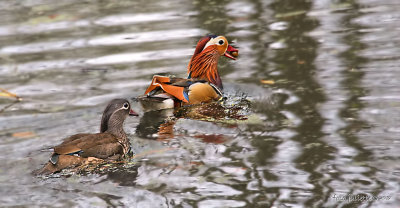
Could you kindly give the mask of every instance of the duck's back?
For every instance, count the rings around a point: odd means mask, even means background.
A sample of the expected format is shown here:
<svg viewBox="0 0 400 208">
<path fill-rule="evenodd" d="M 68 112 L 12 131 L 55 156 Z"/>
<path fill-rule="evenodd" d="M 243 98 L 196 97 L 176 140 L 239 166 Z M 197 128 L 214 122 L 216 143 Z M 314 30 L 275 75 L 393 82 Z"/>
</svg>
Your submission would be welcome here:
<svg viewBox="0 0 400 208">
<path fill-rule="evenodd" d="M 70 167 L 78 166 L 92 161 L 111 160 L 113 161 L 122 159 L 124 155 L 123 147 L 116 136 L 108 133 L 98 133 L 96 134 L 80 134 L 74 135 L 65 139 L 60 145 L 54 147 L 54 152 L 51 157 L 50 160 L 43 168 L 36 171 L 35 174 L 47 174 L 57 172 L 63 169 Z"/>
<path fill-rule="evenodd" d="M 121 145 L 118 141 L 117 137 L 111 134 L 107 133 L 98 133 L 96 134 L 85 134 L 75 135 L 71 137 L 66 139 L 63 143 L 55 147 L 54 148 L 54 153 L 61 155 L 69 155 L 76 154 L 82 157 L 94 157 L 102 159 L 107 159 L 107 158 L 118 154 L 122 154 L 123 150 Z"/>
</svg>

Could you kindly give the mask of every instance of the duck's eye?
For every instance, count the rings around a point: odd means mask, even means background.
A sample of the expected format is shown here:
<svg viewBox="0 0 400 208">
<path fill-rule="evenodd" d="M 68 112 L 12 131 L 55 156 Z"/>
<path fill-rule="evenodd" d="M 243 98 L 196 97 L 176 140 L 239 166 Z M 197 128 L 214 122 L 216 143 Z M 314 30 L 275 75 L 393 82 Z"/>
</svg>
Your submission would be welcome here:
<svg viewBox="0 0 400 208">
<path fill-rule="evenodd" d="M 224 43 L 224 40 L 219 40 L 218 44 L 221 45 L 225 44 Z"/>
<path fill-rule="evenodd" d="M 123 107 L 124 109 L 128 109 L 129 108 L 129 104 L 128 103 L 124 103 Z"/>
</svg>

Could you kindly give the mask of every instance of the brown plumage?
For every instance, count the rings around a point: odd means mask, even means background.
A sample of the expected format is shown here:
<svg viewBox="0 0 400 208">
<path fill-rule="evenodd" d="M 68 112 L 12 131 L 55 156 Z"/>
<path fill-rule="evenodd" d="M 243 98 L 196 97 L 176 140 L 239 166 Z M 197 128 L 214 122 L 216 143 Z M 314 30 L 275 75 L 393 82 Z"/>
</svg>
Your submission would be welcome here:
<svg viewBox="0 0 400 208">
<path fill-rule="evenodd" d="M 214 36 L 210 35 L 202 38 L 198 42 L 194 53 L 188 65 L 188 79 L 181 79 L 155 75 L 150 85 L 147 89 L 144 96 L 138 98 L 145 110 L 155 110 L 174 107 L 183 105 L 205 103 L 219 99 L 222 95 L 223 85 L 217 69 L 218 61 L 221 56 L 225 56 L 234 60 L 235 60 L 238 55 L 238 50 L 228 44 L 228 42 L 226 38 L 222 36 Z M 150 105 L 148 104 L 152 101 L 160 105 Z M 151 106 L 155 109 L 149 109 L 149 106 Z M 172 99 L 172 102 L 168 101 L 168 99 Z"/>
<path fill-rule="evenodd" d="M 48 163 L 43 168 L 36 171 L 35 174 L 49 174 L 54 173 L 66 168 L 70 168 L 89 163 L 106 160 L 107 161 L 115 161 L 123 159 L 130 152 L 130 143 L 123 129 L 123 123 L 128 115 L 138 116 L 131 108 L 128 101 L 124 99 L 113 99 L 104 110 L 100 127 L 100 133 L 92 134 L 83 133 L 74 135 L 67 138 L 59 145 L 54 147 L 54 151 Z"/>
</svg>

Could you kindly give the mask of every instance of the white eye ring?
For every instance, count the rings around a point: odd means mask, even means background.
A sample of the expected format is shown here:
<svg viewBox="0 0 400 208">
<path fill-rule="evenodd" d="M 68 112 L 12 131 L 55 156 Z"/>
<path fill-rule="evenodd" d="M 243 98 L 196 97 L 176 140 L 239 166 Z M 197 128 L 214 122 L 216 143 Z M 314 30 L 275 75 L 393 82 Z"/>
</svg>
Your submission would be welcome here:
<svg viewBox="0 0 400 208">
<path fill-rule="evenodd" d="M 128 109 L 129 108 L 129 104 L 128 103 L 124 103 L 123 107 L 124 109 Z"/>
<path fill-rule="evenodd" d="M 219 45 L 223 45 L 224 44 L 224 40 L 219 40 L 218 43 Z"/>
</svg>

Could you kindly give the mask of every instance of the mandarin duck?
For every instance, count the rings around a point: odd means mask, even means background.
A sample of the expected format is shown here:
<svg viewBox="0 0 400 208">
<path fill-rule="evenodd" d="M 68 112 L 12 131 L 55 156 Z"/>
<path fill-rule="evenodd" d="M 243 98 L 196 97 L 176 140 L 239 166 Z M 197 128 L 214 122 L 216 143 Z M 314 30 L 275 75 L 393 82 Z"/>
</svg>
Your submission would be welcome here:
<svg viewBox="0 0 400 208">
<path fill-rule="evenodd" d="M 128 101 L 124 99 L 114 99 L 108 104 L 103 113 L 100 128 L 100 133 L 92 134 L 84 133 L 73 135 L 67 138 L 65 138 L 63 142 L 53 148 L 54 151 L 49 160 L 49 162 L 42 168 L 33 173 L 40 174 L 49 174 L 61 171 L 62 169 L 74 167 L 95 161 L 116 161 L 121 160 L 130 153 L 130 143 L 123 128 L 123 123 L 128 115 L 134 116 L 138 116 L 138 114 L 132 110 Z"/>
<path fill-rule="evenodd" d="M 235 60 L 238 55 L 238 50 L 227 43 L 229 41 L 223 36 L 209 35 L 202 38 L 198 41 L 197 45 L 188 65 L 188 76 L 186 79 L 180 78 L 173 78 L 165 76 L 154 75 L 151 83 L 145 92 L 145 95 L 138 98 L 145 111 L 156 110 L 178 107 L 186 105 L 205 103 L 219 100 L 222 96 L 223 85 L 217 67 L 219 58 L 222 56 Z"/>
</svg>

